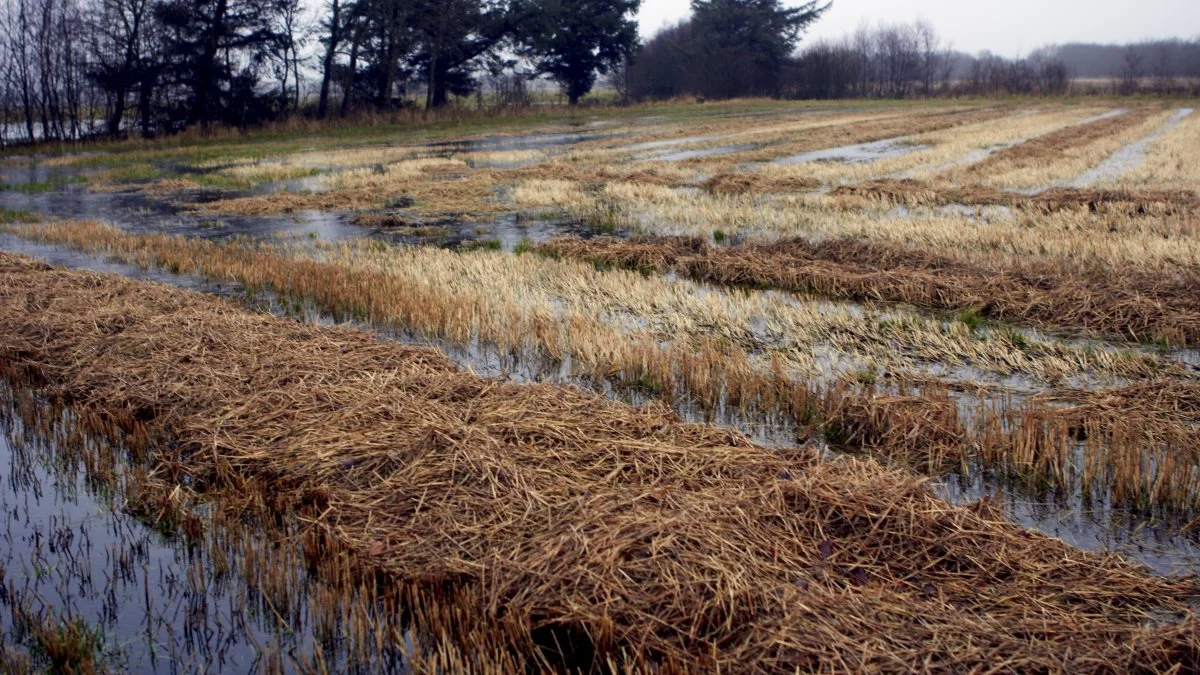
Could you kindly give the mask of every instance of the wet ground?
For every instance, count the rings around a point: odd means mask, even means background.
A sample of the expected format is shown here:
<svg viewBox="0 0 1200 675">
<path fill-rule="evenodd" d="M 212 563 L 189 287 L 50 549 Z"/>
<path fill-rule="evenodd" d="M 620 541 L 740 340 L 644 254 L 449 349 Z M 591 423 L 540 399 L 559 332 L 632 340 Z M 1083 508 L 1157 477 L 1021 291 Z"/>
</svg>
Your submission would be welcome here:
<svg viewBox="0 0 1200 675">
<path fill-rule="evenodd" d="M 1050 496 L 1032 493 L 997 478 L 978 473 L 968 481 L 952 474 L 934 484 L 940 494 L 958 504 L 990 496 L 1024 526 L 1060 537 L 1088 550 L 1111 550 L 1147 564 L 1162 573 L 1185 570 L 1200 564 L 1200 546 L 1194 537 L 1200 537 L 1200 531 L 1192 532 L 1193 538 L 1177 534 L 1182 523 L 1152 525 L 1145 517 L 1119 509 L 1085 504 L 1079 494 Z M 608 382 L 598 382 L 574 373 L 570 359 L 558 361 L 536 355 L 505 352 L 480 343 L 463 346 L 413 333 L 378 331 L 382 337 L 417 344 L 436 345 L 462 366 L 484 376 L 504 378 L 519 382 L 549 382 L 576 385 L 634 405 L 657 401 L 658 394 Z M 145 270 L 115 261 L 30 242 L 0 234 L 0 249 L 20 251 L 56 265 L 116 273 L 236 299 L 257 309 L 319 323 L 346 323 L 308 304 L 298 307 L 265 292 L 249 298 L 239 284 L 215 283 L 184 275 L 175 275 L 157 270 Z M 790 420 L 778 414 L 745 413 L 732 406 L 721 405 L 717 410 L 709 410 L 681 395 L 673 407 L 683 420 L 714 423 L 738 429 L 756 443 L 770 447 L 791 447 L 799 441 Z"/>
<path fill-rule="evenodd" d="M 933 483 L 934 491 L 952 503 L 967 503 L 987 498 L 1020 525 L 1061 539 L 1083 550 L 1115 552 L 1129 559 L 1141 562 L 1160 574 L 1194 574 L 1200 571 L 1200 534 L 1194 526 L 1183 532 L 1191 523 L 1167 516 L 1131 513 L 1100 500 L 1086 500 L 1077 492 L 1065 494 L 1047 490 L 1041 492 L 986 478 L 981 472 L 968 479 L 954 474 Z"/>
<path fill-rule="evenodd" d="M 1071 181 L 1065 182 L 1064 187 L 1084 188 L 1100 185 L 1114 181 L 1123 175 L 1139 167 L 1145 160 L 1149 145 L 1170 131 L 1185 119 L 1194 113 L 1194 108 L 1180 108 L 1165 123 L 1154 132 L 1123 147 L 1098 165 Z"/>
<path fill-rule="evenodd" d="M 0 465 L 7 469 L 0 491 L 0 507 L 8 516 L 0 559 L 4 584 L 0 604 L 63 620 L 77 619 L 100 635 L 105 661 L 130 672 L 201 672 L 214 669 L 255 670 L 276 662 L 290 669 L 313 657 L 316 647 L 343 670 L 359 662 L 346 655 L 361 652 L 360 645 L 339 645 L 311 608 L 319 593 L 295 555 L 280 555 L 277 573 L 294 583 L 286 611 L 281 611 L 260 573 L 244 571 L 247 552 L 270 544 L 260 536 L 243 536 L 235 543 L 198 545 L 154 520 L 130 512 L 121 488 L 96 480 L 81 466 L 62 459 L 81 454 L 58 440 L 27 434 L 8 408 L 0 411 L 6 433 L 0 440 Z M 0 192 L 0 207 L 64 218 L 89 218 L 110 221 L 133 233 L 167 233 L 208 238 L 281 236 L 332 241 L 368 237 L 399 243 L 452 246 L 472 242 L 493 242 L 504 251 L 562 234 L 587 232 L 576 223 L 532 219 L 513 213 L 485 223 L 423 223 L 420 235 L 409 227 L 353 225 L 350 214 L 311 212 L 279 217 L 207 216 L 136 193 L 93 193 L 70 181 L 73 174 L 34 165 L 24 169 L 6 168 L 9 183 L 39 183 L 63 175 L 62 184 L 47 192 Z M 937 492 L 957 504 L 989 497 L 1019 523 L 1089 550 L 1115 551 L 1165 574 L 1200 570 L 1200 528 L 1151 517 L 1084 501 L 1081 496 L 1041 493 L 978 473 L 968 480 L 954 474 L 932 483 Z M 503 353 L 481 343 L 464 347 L 409 334 L 385 333 L 384 338 L 438 345 L 460 364 L 486 376 L 576 384 L 637 405 L 656 399 L 658 394 L 575 376 L 569 359 L 558 363 L 535 356 Z M 122 274 L 236 299 L 263 310 L 331 324 L 337 320 L 311 306 L 294 307 L 267 294 L 248 296 L 242 286 L 149 270 L 0 234 L 0 248 L 29 254 L 53 264 Z M 795 428 L 782 416 L 747 414 L 723 405 L 712 412 L 681 396 L 674 404 L 682 419 L 734 426 L 760 444 L 781 448 L 798 443 Z M 916 151 L 921 147 L 885 141 L 786 157 L 789 162 L 829 161 L 866 162 Z M 517 150 L 563 146 L 597 138 L 595 132 L 574 134 L 550 134 L 458 144 L 453 151 Z M 669 148 L 713 139 L 697 137 L 641 145 L 640 151 L 658 151 L 658 159 L 672 161 L 737 151 L 725 148 L 665 152 Z M 366 657 L 364 671 L 405 669 L 402 654 L 374 652 Z M 27 641 L 8 611 L 0 613 L 0 627 L 9 643 Z M 191 198 L 202 201 L 214 195 L 201 192 Z"/>
<path fill-rule="evenodd" d="M 294 541 L 278 533 L 266 537 L 252 524 L 216 524 L 199 509 L 191 526 L 146 506 L 127 488 L 131 465 L 123 450 L 72 431 L 72 420 L 20 391 L 23 414 L 17 414 L 12 389 L 0 381 L 0 465 L 5 476 L 0 484 L 0 511 L 7 516 L 0 534 L 0 645 L 24 647 L 41 669 L 38 631 L 74 625 L 86 635 L 99 665 L 107 671 L 137 673 L 265 672 L 314 668 L 319 662 L 337 672 L 405 672 L 405 656 L 394 649 L 380 652 L 366 644 L 361 633 L 346 629 L 347 608 L 315 603 L 331 594 L 309 572 Z M 52 419 L 57 431 L 48 437 L 23 427 L 32 410 L 33 416 Z M 365 613 L 380 627 L 386 621 L 369 609 Z"/>
<path fill-rule="evenodd" d="M 816 162 L 840 162 L 850 164 L 871 163 L 885 159 L 899 157 L 925 149 L 929 146 L 907 143 L 897 139 L 885 140 L 818 150 L 780 158 L 773 161 L 778 164 L 802 164 Z"/>
<path fill-rule="evenodd" d="M 401 244 L 453 246 L 475 242 L 495 242 L 500 248 L 510 251 L 523 242 L 537 243 L 566 234 L 589 235 L 591 229 L 577 222 L 555 219 L 541 219 L 518 213 L 504 214 L 488 221 L 441 220 L 425 221 L 410 220 L 399 211 L 372 211 L 370 215 L 395 217 L 379 219 L 382 224 L 356 225 L 355 214 L 311 210 L 292 214 L 268 216 L 216 215 L 198 212 L 188 205 L 231 196 L 229 191 L 195 190 L 173 195 L 174 203 L 135 191 L 111 192 L 93 192 L 78 184 L 65 184 L 62 189 L 33 193 L 11 190 L 0 192 L 0 207 L 11 211 L 35 213 L 49 218 L 98 220 L 110 223 L 134 234 L 169 234 L 214 239 L 237 237 L 271 238 L 276 237 L 309 238 L 330 241 L 370 238 Z M 73 172 L 52 172 L 37 167 L 26 170 L 22 178 L 44 182 L 47 175 L 72 176 Z"/>
</svg>

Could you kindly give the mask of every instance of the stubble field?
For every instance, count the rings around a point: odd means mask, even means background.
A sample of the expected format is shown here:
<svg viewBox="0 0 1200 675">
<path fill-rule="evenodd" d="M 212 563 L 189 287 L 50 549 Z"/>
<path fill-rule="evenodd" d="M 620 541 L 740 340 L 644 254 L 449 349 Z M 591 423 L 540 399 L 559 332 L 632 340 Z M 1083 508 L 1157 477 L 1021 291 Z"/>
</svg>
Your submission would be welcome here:
<svg viewBox="0 0 1200 675">
<path fill-rule="evenodd" d="M 0 496 L 10 516 L 0 663 L 43 667 L 65 650 L 102 670 L 154 667 L 156 650 L 194 668 L 233 663 L 264 670 L 565 670 L 637 672 L 1003 670 L 1077 672 L 1200 669 L 1200 258 L 1200 117 L 1185 103 L 1086 99 L 806 105 L 765 102 L 666 106 L 554 116 L 119 144 L 92 151 L 4 159 L 0 252 L 0 353 L 9 480 Z M 87 539 L 91 509 L 110 514 L 111 559 L 137 558 L 158 577 L 189 580 L 143 603 L 136 577 L 61 564 L 63 528 Z"/>
</svg>

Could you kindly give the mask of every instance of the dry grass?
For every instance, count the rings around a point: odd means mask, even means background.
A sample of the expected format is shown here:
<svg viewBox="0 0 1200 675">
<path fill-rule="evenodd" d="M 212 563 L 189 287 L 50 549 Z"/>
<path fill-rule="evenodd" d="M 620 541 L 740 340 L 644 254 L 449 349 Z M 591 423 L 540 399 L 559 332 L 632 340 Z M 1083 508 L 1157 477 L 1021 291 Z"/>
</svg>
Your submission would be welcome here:
<svg viewBox="0 0 1200 675">
<path fill-rule="evenodd" d="M 728 237 L 759 241 L 796 239 L 853 238 L 908 246 L 975 259 L 1001 258 L 1015 266 L 1035 258 L 1075 269 L 1124 269 L 1132 266 L 1174 275 L 1200 265 L 1200 241 L 1195 218 L 1176 207 L 1146 203 L 1152 211 L 1138 216 L 1138 202 L 1121 205 L 1065 200 L 1050 212 L 1044 203 L 1031 212 L 1010 212 L 998 209 L 912 209 L 898 213 L 893 203 L 856 197 L 809 194 L 713 194 L 656 186 L 613 183 L 592 187 L 557 181 L 530 192 L 523 183 L 513 194 L 516 208 L 553 206 L 580 220 L 627 228 L 637 233 L 664 236 L 682 235 L 710 237 L 719 230 Z"/>
<path fill-rule="evenodd" d="M 310 210 L 333 211 L 355 211 L 389 207 L 399 203 L 405 204 L 409 214 L 419 217 L 436 218 L 482 216 L 505 210 L 496 198 L 496 177 L 486 172 L 471 172 L 464 175 L 448 172 L 455 165 L 439 159 L 434 166 L 442 168 L 430 174 L 402 163 L 378 172 L 371 169 L 357 170 L 331 176 L 326 179 L 337 187 L 317 193 L 282 192 L 266 195 L 225 199 L 194 205 L 197 209 L 210 213 L 245 215 L 269 215 Z"/>
<path fill-rule="evenodd" d="M 1114 558 L 1081 552 L 1055 540 L 1016 529 L 985 505 L 956 509 L 937 499 L 917 479 L 858 461 L 820 462 L 808 451 L 766 452 L 725 431 L 679 423 L 659 408 L 634 409 L 560 387 L 494 383 L 457 371 L 436 352 L 381 342 L 361 333 L 252 315 L 212 299 L 110 276 L 58 271 L 6 255 L 0 265 L 0 345 L 9 369 L 39 381 L 48 393 L 123 427 L 139 426 L 174 438 L 180 451 L 160 454 L 214 487 L 254 476 L 280 515 L 311 503 L 309 526 L 358 553 L 361 564 L 408 582 L 456 591 L 452 611 L 477 628 L 461 635 L 488 638 L 477 658 L 512 652 L 538 664 L 538 637 L 571 640 L 571 656 L 603 669 L 611 658 L 617 666 L 770 672 L 968 668 L 1031 670 L 1161 670 L 1196 667 L 1200 633 L 1186 606 L 1199 592 L 1193 579 L 1164 579 Z"/>
<path fill-rule="evenodd" d="M 1156 140 L 1150 143 L 1143 163 L 1133 168 L 1117 181 L 1117 185 L 1126 189 L 1180 190 L 1197 194 L 1200 190 L 1200 165 L 1195 160 L 1200 150 L 1200 113 L 1193 112 L 1172 129 Z"/>
<path fill-rule="evenodd" d="M 794 165 L 769 163 L 754 167 L 751 171 L 773 177 L 800 177 L 835 185 L 877 178 L 897 176 L 913 177 L 945 171 L 980 161 L 1003 148 L 1056 131 L 1098 111 L 1093 108 L 1081 109 L 1053 106 L 1047 111 L 1014 111 L 1011 115 L 904 137 L 896 140 L 918 149 L 900 156 L 880 159 L 875 161 L 850 163 L 837 161 L 825 161 Z"/>
<path fill-rule="evenodd" d="M 962 108 L 938 109 L 931 112 L 912 112 L 891 116 L 879 116 L 864 120 L 843 119 L 824 125 L 782 134 L 776 143 L 767 143 L 762 148 L 710 158 L 696 159 L 692 163 L 700 166 L 715 165 L 725 167 L 745 162 L 769 161 L 821 149 L 905 137 L 973 124 L 999 118 L 1012 112 L 1005 107 L 993 106 L 982 108 Z"/>
<path fill-rule="evenodd" d="M 1173 112 L 1156 107 L 1144 107 L 1086 124 L 1072 126 L 995 153 L 986 159 L 963 170 L 944 173 L 941 179 L 959 184 L 981 183 L 986 186 L 1007 189 L 1033 189 L 1049 187 L 1071 181 L 1124 146 L 1153 133 L 1164 124 Z"/>
<path fill-rule="evenodd" d="M 906 180 L 881 180 L 837 187 L 829 193 L 834 197 L 861 197 L 887 203 L 913 207 L 940 205 L 1003 206 L 1046 214 L 1071 210 L 1085 210 L 1092 214 L 1122 217 L 1190 215 L 1200 209 L 1200 197 L 1193 191 L 1179 190 L 1056 188 L 1030 195 L 980 186 L 964 187 L 940 187 L 910 179 Z"/>
<path fill-rule="evenodd" d="M 1051 382 L 1078 376 L 1151 378 L 1176 371 L 1179 366 L 1147 355 L 1101 349 L 1086 350 L 1031 336 L 1016 344 L 1007 333 L 975 333 L 968 326 L 893 310 L 883 311 L 766 294 L 733 292 L 629 272 L 596 270 L 591 264 L 481 252 L 470 256 L 440 249 L 381 247 L 373 243 L 345 243 L 317 250 L 212 243 L 167 236 L 134 236 L 94 222 L 72 222 L 32 226 L 9 226 L 9 232 L 94 252 L 105 252 L 172 269 L 198 271 L 219 278 L 233 278 L 288 294 L 290 280 L 312 263 L 323 265 L 325 281 L 334 289 L 373 288 L 370 298 L 339 290 L 322 292 L 340 312 L 365 301 L 372 316 L 404 329 L 414 328 L 464 342 L 474 335 L 507 348 L 544 348 L 555 356 L 565 353 L 605 374 L 611 355 L 623 352 L 630 342 L 642 345 L 634 353 L 651 351 L 650 345 L 669 340 L 679 352 L 714 341 L 747 355 L 768 354 L 802 377 L 841 376 L 866 370 L 889 371 L 896 377 L 925 374 L 929 365 L 952 361 L 978 370 L 972 376 L 1021 374 Z M 648 266 L 644 260 L 607 260 L 637 269 Z M 693 275 L 712 278 L 715 268 Z M 440 308 L 435 316 L 422 303 Z M 635 363 L 640 356 L 616 359 Z M 609 240 L 593 240 L 598 247 Z"/>
<path fill-rule="evenodd" d="M 1162 413 L 1129 418 L 1113 413 L 1093 419 L 1086 408 L 1023 404 L 986 396 L 980 400 L 953 394 L 945 384 L 924 376 L 911 386 L 901 377 L 875 386 L 837 379 L 818 386 L 794 375 L 804 351 L 771 351 L 758 357 L 748 352 L 760 335 L 743 308 L 755 306 L 733 293 L 714 303 L 717 293 L 629 273 L 600 273 L 588 266 L 482 252 L 467 255 L 420 249 L 385 250 L 373 245 L 335 247 L 332 260 L 315 260 L 271 247 L 231 245 L 169 237 L 134 237 L 87 223 L 42 228 L 40 236 L 86 250 L 122 254 L 142 265 L 241 281 L 253 288 L 269 288 L 288 298 L 308 300 L 337 317 L 364 319 L 380 326 L 421 333 L 459 346 L 492 345 L 503 355 L 529 350 L 558 362 L 568 359 L 575 374 L 647 388 L 666 400 L 686 394 L 707 410 L 729 405 L 745 411 L 775 411 L 790 416 L 803 433 L 822 433 L 839 446 L 866 449 L 899 462 L 938 471 L 982 457 L 1035 480 L 1048 480 L 1065 487 L 1077 484 L 1075 430 L 1085 423 L 1097 428 L 1085 451 L 1099 462 L 1127 454 L 1130 446 L 1172 457 L 1192 453 L 1197 444 L 1164 443 L 1163 439 L 1193 438 L 1196 420 L 1180 421 L 1178 411 L 1190 409 L 1189 399 L 1170 396 L 1156 403 Z M 1005 332 L 980 340 L 964 325 L 922 337 L 917 326 L 907 321 L 849 322 L 837 350 L 860 348 L 871 330 L 887 330 L 892 338 L 874 343 L 895 357 L 894 339 L 925 346 L 973 345 L 974 354 L 1038 355 L 1042 365 L 1079 359 L 1109 368 L 1151 363 L 1114 352 L 1016 344 Z M 1100 495 L 1120 481 L 1122 494 L 1154 495 L 1153 504 L 1188 510 L 1200 505 L 1200 487 L 1183 474 L 1130 465 L 1130 470 L 1090 475 L 1088 489 Z M 844 320 L 821 304 L 804 314 L 778 296 L 744 296 L 782 313 L 763 324 L 791 339 Z M 1098 401 L 1111 390 L 1097 389 Z M 1020 457 L 1009 464 L 997 458 Z"/>
<path fill-rule="evenodd" d="M 714 247 L 696 239 L 591 239 L 565 238 L 551 241 L 540 248 L 548 253 L 636 269 L 674 270 L 693 278 L 729 284 L 817 293 L 829 297 L 864 301 L 884 300 L 955 312 L 971 311 L 987 317 L 1051 328 L 1072 328 L 1130 338 L 1192 346 L 1200 344 L 1200 310 L 1194 301 L 1200 294 L 1200 278 L 1174 279 L 1130 270 L 1120 277 L 1105 273 L 1088 277 L 1047 265 L 1029 264 L 1022 269 L 990 268 L 903 248 L 842 239 L 812 243 L 801 240 L 765 245 Z"/>
<path fill-rule="evenodd" d="M 714 195 L 739 195 L 751 193 L 759 194 L 777 192 L 810 191 L 820 187 L 821 182 L 814 178 L 803 176 L 772 176 L 759 173 L 719 173 L 705 180 L 701 185 L 702 189 Z"/>
</svg>

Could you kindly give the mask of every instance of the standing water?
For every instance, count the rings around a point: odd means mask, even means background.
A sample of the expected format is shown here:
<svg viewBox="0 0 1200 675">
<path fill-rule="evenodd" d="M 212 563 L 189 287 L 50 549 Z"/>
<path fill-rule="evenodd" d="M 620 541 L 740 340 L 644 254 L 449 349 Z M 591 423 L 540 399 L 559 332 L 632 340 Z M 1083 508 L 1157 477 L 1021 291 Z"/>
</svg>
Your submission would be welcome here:
<svg viewBox="0 0 1200 675">
<path fill-rule="evenodd" d="M 247 522 L 217 522 L 202 501 L 184 518 L 143 501 L 138 469 L 119 448 L 80 432 L 69 414 L 54 411 L 28 394 L 0 382 L 0 465 L 5 471 L 0 487 L 0 542 L 0 672 L 22 665 L 62 671 L 64 655 L 105 672 L 273 672 L 330 668 L 344 672 L 403 672 L 408 668 L 399 648 L 412 649 L 408 635 L 395 646 L 378 649 L 349 625 L 386 624 L 394 617 L 378 615 L 356 593 L 329 592 L 303 562 L 294 536 Z M 330 597 L 348 598 L 340 609 L 320 600 Z M 347 609 L 353 601 L 362 615 L 351 620 Z"/>
</svg>

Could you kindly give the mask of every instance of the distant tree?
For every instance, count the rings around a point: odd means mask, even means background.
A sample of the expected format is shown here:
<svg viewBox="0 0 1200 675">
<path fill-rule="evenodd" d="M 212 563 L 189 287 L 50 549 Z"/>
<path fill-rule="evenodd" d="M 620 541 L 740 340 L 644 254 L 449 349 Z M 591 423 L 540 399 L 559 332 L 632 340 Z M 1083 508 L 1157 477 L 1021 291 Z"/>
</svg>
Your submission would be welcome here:
<svg viewBox="0 0 1200 675">
<path fill-rule="evenodd" d="M 325 51 L 322 60 L 322 75 L 318 103 L 318 117 L 323 118 L 327 117 L 329 100 L 333 79 L 334 64 L 342 38 L 342 9 L 340 0 L 331 0 L 328 17 L 324 24 L 324 37 L 320 40 L 324 43 Z"/>
<path fill-rule="evenodd" d="M 865 61 L 848 40 L 838 42 L 821 41 L 809 46 L 799 58 L 794 59 L 785 76 L 784 96 L 791 98 L 814 99 L 837 99 L 857 95 L 861 80 L 861 68 Z"/>
<path fill-rule="evenodd" d="M 178 115 L 190 123 L 200 123 L 203 127 L 217 121 L 238 125 L 257 122 L 273 113 L 257 91 L 260 66 L 275 53 L 284 37 L 276 29 L 278 16 L 282 13 L 284 0 L 161 0 L 155 7 L 155 13 L 164 30 L 169 78 L 190 92 L 186 99 L 176 101 Z"/>
<path fill-rule="evenodd" d="M 1179 44 L 1174 41 L 1164 41 L 1153 45 L 1151 52 L 1151 71 L 1154 78 L 1155 90 L 1160 94 L 1165 94 L 1175 87 L 1174 76 L 1176 69 L 1175 62 Z"/>
<path fill-rule="evenodd" d="M 88 74 L 110 97 L 110 108 L 106 123 L 107 133 L 113 137 L 120 134 L 129 96 L 143 81 L 141 70 L 145 64 L 148 24 L 150 20 L 150 0 L 100 0 L 92 8 L 90 19 L 94 27 L 90 46 L 92 57 Z"/>
<path fill-rule="evenodd" d="M 1142 74 L 1142 66 L 1144 59 L 1144 53 L 1131 44 L 1126 47 L 1123 53 L 1120 75 L 1120 93 L 1127 95 L 1135 94 L 1139 87 L 1139 80 Z"/>
<path fill-rule="evenodd" d="M 637 43 L 637 25 L 633 17 L 640 4 L 640 0 L 520 0 L 515 7 L 514 23 L 522 53 L 532 62 L 537 73 L 548 75 L 561 85 L 572 106 L 592 89 L 598 75 L 608 74 L 624 63 Z"/>
<path fill-rule="evenodd" d="M 693 94 L 700 93 L 700 42 L 693 23 L 689 20 L 663 29 L 637 50 L 628 68 L 629 96 L 635 100 L 648 99 L 665 99 L 689 93 Z"/>
<path fill-rule="evenodd" d="M 692 0 L 693 24 L 700 37 L 706 95 L 725 97 L 745 95 L 775 95 L 779 93 L 780 77 L 787 59 L 794 51 L 803 32 L 829 8 L 830 4 L 812 0 L 795 7 L 785 7 L 780 0 Z"/>
<path fill-rule="evenodd" d="M 1039 90 L 1041 94 L 1049 96 L 1067 94 L 1071 81 L 1071 74 L 1065 63 L 1058 59 L 1049 59 L 1038 62 Z"/>
<path fill-rule="evenodd" d="M 434 109 L 447 103 L 449 93 L 464 95 L 474 91 L 476 84 L 472 75 L 481 59 L 497 46 L 507 27 L 507 17 L 504 4 L 495 0 L 423 0 L 416 3 L 413 19 L 418 48 L 413 57 L 413 64 L 427 84 L 426 105 Z"/>
<path fill-rule="evenodd" d="M 273 15 L 271 27 L 275 36 L 273 42 L 275 49 L 271 56 L 274 60 L 275 72 L 280 81 L 280 111 L 299 110 L 302 91 L 302 81 L 300 72 L 301 52 L 305 50 L 313 31 L 305 19 L 301 0 L 276 0 L 278 9 Z"/>
<path fill-rule="evenodd" d="M 951 50 L 949 46 L 943 44 L 942 39 L 933 25 L 925 20 L 919 20 L 913 25 L 918 51 L 918 66 L 923 95 L 930 96 L 933 92 L 935 85 L 945 85 L 950 78 L 951 60 L 950 56 Z"/>
<path fill-rule="evenodd" d="M 366 101 L 380 109 L 392 106 L 396 97 L 397 87 L 411 76 L 411 61 L 418 39 L 415 28 L 418 8 L 414 0 L 358 0 L 340 7 L 339 27 L 349 40 L 348 65 L 340 69 L 343 94 L 341 110 L 345 115 L 353 104 Z"/>
</svg>

